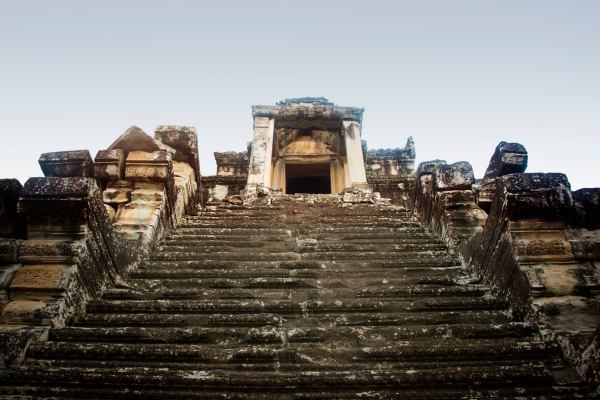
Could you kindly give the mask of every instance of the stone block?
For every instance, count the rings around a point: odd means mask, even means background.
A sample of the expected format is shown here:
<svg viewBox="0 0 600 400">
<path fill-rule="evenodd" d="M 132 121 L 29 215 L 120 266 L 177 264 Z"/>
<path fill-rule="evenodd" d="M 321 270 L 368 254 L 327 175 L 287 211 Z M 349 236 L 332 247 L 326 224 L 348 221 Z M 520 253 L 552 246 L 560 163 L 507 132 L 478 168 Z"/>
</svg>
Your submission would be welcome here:
<svg viewBox="0 0 600 400">
<path fill-rule="evenodd" d="M 570 226 L 578 228 L 585 228 L 589 230 L 595 230 L 600 229 L 600 188 L 585 188 L 572 192 L 574 204 L 574 211 L 570 219 Z"/>
<path fill-rule="evenodd" d="M 14 276 L 17 271 L 23 264 L 8 264 L 0 266 L 0 302 L 6 302 L 9 298 L 9 288 Z"/>
<path fill-rule="evenodd" d="M 23 240 L 17 239 L 0 239 L 0 265 L 7 264 L 13 264 L 18 262 L 18 255 L 20 246 Z"/>
<path fill-rule="evenodd" d="M 134 190 L 131 195 L 132 195 L 132 202 L 163 202 L 165 199 L 165 184 L 160 182 L 135 182 L 134 186 Z"/>
<path fill-rule="evenodd" d="M 436 191 L 455 190 L 469 190 L 474 182 L 474 177 L 472 168 L 470 164 L 466 162 L 459 162 L 449 165 L 435 165 L 433 173 L 434 186 Z"/>
<path fill-rule="evenodd" d="M 99 150 L 95 158 L 94 171 L 94 177 L 103 182 L 120 180 L 124 179 L 125 165 L 125 159 L 123 150 L 119 149 L 115 149 L 111 150 Z"/>
<path fill-rule="evenodd" d="M 138 202 L 134 203 L 120 204 L 116 214 L 115 221 L 116 224 L 125 225 L 139 225 L 156 227 L 158 225 L 162 208 L 160 204 L 149 202 L 145 203 Z"/>
<path fill-rule="evenodd" d="M 166 182 L 169 177 L 169 163 L 172 162 L 172 154 L 164 151 L 147 152 L 143 151 L 132 151 L 127 155 L 125 175 L 127 180 L 140 181 L 149 179 L 152 180 Z"/>
<path fill-rule="evenodd" d="M 176 151 L 173 157 L 173 161 L 184 162 L 191 166 L 194 171 L 194 176 L 197 186 L 200 186 L 200 171 L 198 151 L 198 147 L 197 132 L 195 127 L 166 125 L 160 125 L 156 127 L 154 138 L 158 141 L 172 148 Z"/>
<path fill-rule="evenodd" d="M 26 265 L 20 268 L 16 273 L 10 285 L 10 290 L 11 300 L 32 300 L 32 292 L 42 292 L 47 293 L 63 291 L 67 286 L 69 276 L 76 268 L 76 266 L 62 265 Z"/>
<path fill-rule="evenodd" d="M 347 188 L 342 191 L 342 199 L 344 203 L 374 203 L 376 199 L 379 194 L 372 191 L 372 189 L 368 188 L 352 187 L 354 188 Z"/>
<path fill-rule="evenodd" d="M 126 203 L 131 201 L 131 193 L 134 188 L 134 182 L 130 180 L 119 180 L 115 181 L 108 182 L 106 189 L 103 193 L 103 200 L 105 204 L 114 204 L 116 205 Z"/>
<path fill-rule="evenodd" d="M 496 148 L 484 176 L 484 180 L 488 180 L 510 174 L 517 173 L 523 173 L 527 169 L 528 157 L 525 147 L 518 143 L 514 143 L 500 142 Z"/>
<path fill-rule="evenodd" d="M 17 205 L 22 186 L 18 180 L 14 179 L 0 179 L 0 238 L 16 238 L 24 239 L 26 236 L 26 231 L 25 226 L 17 211 Z"/>
<path fill-rule="evenodd" d="M 568 179 L 565 174 L 553 173 L 524 173 L 522 174 L 511 174 L 499 178 L 499 187 L 494 197 L 491 214 L 494 207 L 507 208 L 509 219 L 514 220 L 541 218 L 546 221 L 565 221 L 572 212 L 573 206 L 573 200 Z"/>
<path fill-rule="evenodd" d="M 69 151 L 46 153 L 42 154 L 38 161 L 43 172 L 46 177 L 60 177 L 64 178 L 73 177 L 94 177 L 94 163 L 88 150 L 79 150 L 77 151 Z"/>
<path fill-rule="evenodd" d="M 197 186 L 194 169 L 187 163 L 174 161 L 173 164 L 173 168 L 175 180 L 175 186 L 180 188 L 182 192 L 184 204 L 186 207 L 192 195 L 193 197 L 196 194 Z"/>
<path fill-rule="evenodd" d="M 447 162 L 444 160 L 430 160 L 432 161 L 428 161 L 422 162 L 420 163 L 417 169 L 417 177 L 421 177 L 423 175 L 429 175 L 433 174 L 435 167 L 438 166 L 447 165 Z"/>
<path fill-rule="evenodd" d="M 146 152 L 165 151 L 175 155 L 176 151 L 169 146 L 154 139 L 139 128 L 134 125 L 112 143 L 107 150 L 122 149 L 126 160 L 130 151 L 142 151 Z"/>
<path fill-rule="evenodd" d="M 105 204 L 105 208 L 108 214 L 109 218 L 111 222 L 114 222 L 116 214 L 116 210 L 111 206 L 107 204 Z"/>
</svg>

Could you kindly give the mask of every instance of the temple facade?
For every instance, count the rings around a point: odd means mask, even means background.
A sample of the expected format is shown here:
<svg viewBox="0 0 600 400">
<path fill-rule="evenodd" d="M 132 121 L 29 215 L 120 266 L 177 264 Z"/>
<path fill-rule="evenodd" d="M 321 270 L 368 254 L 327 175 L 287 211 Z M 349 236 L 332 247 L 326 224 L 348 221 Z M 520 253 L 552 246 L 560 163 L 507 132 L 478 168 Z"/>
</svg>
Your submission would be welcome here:
<svg viewBox="0 0 600 400">
<path fill-rule="evenodd" d="M 521 144 L 502 142 L 493 150 L 484 178 L 476 180 L 469 162 L 424 161 L 415 167 L 415 144 L 412 137 L 396 149 L 370 149 L 361 137 L 363 108 L 340 107 L 323 98 L 287 99 L 273 106 L 253 106 L 253 136 L 245 152 L 216 152 L 217 175 L 200 176 L 197 129 L 185 126 L 157 125 L 153 137 L 134 125 L 93 158 L 87 150 L 43 153 L 38 160 L 44 177 L 31 177 L 23 185 L 15 179 L 0 179 L 0 397 L 26 399 L 50 398 L 256 399 L 592 399 L 600 397 L 600 187 L 572 191 L 566 175 L 558 173 L 527 173 L 528 151 Z"/>
</svg>

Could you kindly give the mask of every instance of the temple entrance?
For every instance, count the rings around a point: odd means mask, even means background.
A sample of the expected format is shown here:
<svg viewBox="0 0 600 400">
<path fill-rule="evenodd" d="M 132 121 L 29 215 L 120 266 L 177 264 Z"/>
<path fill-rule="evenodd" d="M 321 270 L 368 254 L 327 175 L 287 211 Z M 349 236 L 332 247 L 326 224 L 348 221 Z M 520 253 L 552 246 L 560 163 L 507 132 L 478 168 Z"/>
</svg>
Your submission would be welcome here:
<svg viewBox="0 0 600 400">
<path fill-rule="evenodd" d="M 330 164 L 320 163 L 318 164 L 286 164 L 285 168 L 286 174 L 286 194 L 304 193 L 317 194 L 331 194 L 331 187 Z"/>
</svg>

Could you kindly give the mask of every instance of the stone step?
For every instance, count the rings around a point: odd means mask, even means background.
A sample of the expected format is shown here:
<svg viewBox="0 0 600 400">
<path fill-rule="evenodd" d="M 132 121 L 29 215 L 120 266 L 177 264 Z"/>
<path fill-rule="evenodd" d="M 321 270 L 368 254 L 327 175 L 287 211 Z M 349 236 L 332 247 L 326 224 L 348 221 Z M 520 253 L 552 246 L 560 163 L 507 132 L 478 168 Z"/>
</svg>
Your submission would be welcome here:
<svg viewBox="0 0 600 400">
<path fill-rule="evenodd" d="M 192 235 L 212 235 L 216 236 L 239 235 L 249 236 L 258 235 L 270 235 L 291 236 L 291 231 L 288 229 L 276 227 L 265 228 L 265 227 L 254 228 L 240 227 L 235 228 L 229 227 L 225 228 L 203 227 L 186 228 L 178 227 L 177 234 Z"/>
<path fill-rule="evenodd" d="M 257 251 L 262 252 L 268 251 L 271 252 L 284 252 L 297 251 L 298 247 L 297 243 L 293 241 L 271 242 L 263 242 L 256 241 L 252 242 L 233 242 L 218 244 L 209 243 L 192 245 L 180 244 L 163 244 L 155 248 L 153 254 L 157 252 L 166 253 L 193 252 L 199 253 L 198 257 L 203 257 L 202 253 L 213 252 L 246 252 L 250 254 Z"/>
<path fill-rule="evenodd" d="M 504 324 L 470 324 L 426 326 L 376 326 L 359 328 L 350 326 L 314 327 L 288 327 L 286 322 L 283 326 L 241 327 L 70 327 L 50 330 L 50 341 L 135 343 L 172 343 L 209 344 L 232 347 L 248 344 L 271 344 L 283 346 L 287 343 L 344 343 L 345 348 L 357 348 L 380 345 L 386 341 L 395 342 L 401 340 L 410 343 L 415 340 L 419 343 L 426 341 L 429 346 L 451 347 L 469 341 L 474 343 L 521 342 L 531 338 L 537 333 L 537 327 L 527 323 L 512 323 Z"/>
<path fill-rule="evenodd" d="M 376 272 L 375 268 L 387 269 L 396 271 L 401 270 L 407 272 L 411 271 L 424 273 L 438 269 L 445 270 L 461 268 L 460 261 L 454 257 L 446 255 L 438 258 L 404 259 L 396 258 L 391 260 L 367 259 L 320 260 L 316 259 L 282 260 L 249 260 L 207 259 L 199 260 L 195 259 L 183 260 L 148 260 L 141 269 L 132 271 L 130 276 L 137 278 L 155 276 L 149 274 L 163 273 L 184 274 L 181 270 L 186 270 L 203 269 L 222 269 L 269 268 L 295 270 L 300 269 L 324 269 L 337 270 L 344 274 L 350 270 L 357 273 L 356 269 Z"/>
<path fill-rule="evenodd" d="M 301 260 L 301 255 L 295 252 L 269 252 L 259 251 L 250 253 L 244 252 L 213 251 L 205 255 L 201 258 L 215 260 L 246 260 L 249 258 L 253 258 L 263 260 Z M 171 261 L 194 260 L 198 259 L 200 257 L 200 253 L 196 252 L 168 252 L 154 251 L 149 253 L 152 261 Z"/>
<path fill-rule="evenodd" d="M 414 261 L 417 260 L 438 260 L 447 256 L 448 255 L 447 251 L 437 250 L 421 251 L 418 250 L 414 251 L 383 252 L 371 251 L 325 251 L 306 253 L 302 255 L 302 259 L 313 260 L 364 260 L 364 259 L 373 261 L 378 260 L 395 260 L 402 259 Z"/>
<path fill-rule="evenodd" d="M 277 362 L 279 371 L 309 369 L 313 371 L 324 370 L 366 370 L 370 369 L 389 370 L 399 369 L 401 362 L 404 369 L 427 369 L 436 368 L 442 363 L 447 366 L 479 366 L 483 367 L 531 364 L 545 365 L 555 368 L 563 367 L 558 346 L 550 346 L 540 342 L 499 344 L 495 343 L 448 346 L 426 346 L 405 343 L 399 346 L 374 347 L 359 349 L 339 349 L 313 348 L 292 342 L 286 348 L 278 348 L 252 345 L 240 348 L 224 348 L 212 345 L 194 345 L 142 343 L 89 343 L 48 341 L 31 345 L 26 364 L 36 365 L 33 359 L 46 361 L 45 365 L 115 368 L 145 367 L 150 368 L 205 369 L 239 369 L 239 364 L 255 364 L 255 368 L 267 369 Z"/>
<path fill-rule="evenodd" d="M 352 282 L 344 281 L 342 287 L 339 281 L 332 283 L 303 278 L 291 277 L 262 277 L 245 279 L 228 279 L 220 278 L 201 280 L 196 280 L 196 284 L 189 280 L 185 281 L 183 285 L 177 285 L 177 281 L 159 282 L 153 281 L 138 285 L 133 289 L 111 289 L 102 297 L 107 300 L 113 300 L 190 299 L 194 300 L 207 299 L 224 299 L 228 298 L 277 300 L 284 299 L 303 301 L 310 299 L 318 300 L 366 298 L 404 299 L 448 297 L 478 297 L 490 295 L 490 288 L 482 285 L 452 286 L 428 285 L 416 285 L 408 288 L 404 286 L 382 286 L 360 287 L 363 282 L 359 282 L 352 286 Z"/>
<path fill-rule="evenodd" d="M 152 314 L 104 314 L 83 314 L 77 315 L 71 319 L 70 325 L 84 327 L 113 326 L 144 326 L 148 327 L 165 326 L 188 326 L 221 327 L 225 326 L 238 327 L 254 327 L 270 325 L 281 326 L 283 322 L 281 315 L 271 313 L 253 314 Z M 368 313 L 354 312 L 350 314 L 341 314 L 317 316 L 313 317 L 303 316 L 307 319 L 316 318 L 314 322 L 324 327 L 339 326 L 400 326 L 431 325 L 482 324 L 487 323 L 498 324 L 511 322 L 510 316 L 506 311 L 500 310 L 487 311 L 483 310 L 465 311 L 436 311 L 421 313 L 408 312 L 400 313 Z"/>
<path fill-rule="evenodd" d="M 318 301 L 312 300 L 301 302 L 282 300 L 190 300 L 183 301 L 175 300 L 101 300 L 92 302 L 87 305 L 88 312 L 97 313 L 164 313 L 217 314 L 227 313 L 236 314 L 251 313 L 249 314 L 268 313 L 294 315 L 304 315 L 339 314 L 357 312 L 383 313 L 412 312 L 448 311 L 471 310 L 503 310 L 507 308 L 506 300 L 489 297 L 481 297 L 469 298 L 462 298 L 421 299 L 410 301 L 399 301 L 364 299 Z"/>
<path fill-rule="evenodd" d="M 366 387 L 380 389 L 370 398 L 387 399 L 402 398 L 423 399 L 488 398 L 517 399 L 557 395 L 559 399 L 583 391 L 577 386 L 558 386 L 545 366 L 528 366 L 506 366 L 502 368 L 477 366 L 443 367 L 422 370 L 404 369 L 389 371 L 264 371 L 259 374 L 252 371 L 181 371 L 169 369 L 136 367 L 119 369 L 111 368 L 85 368 L 21 367 L 6 371 L 0 381 L 0 393 L 8 395 L 53 396 L 57 393 L 65 397 L 122 398 L 189 398 L 200 399 L 232 398 L 321 399 L 347 399 L 364 397 Z"/>
</svg>

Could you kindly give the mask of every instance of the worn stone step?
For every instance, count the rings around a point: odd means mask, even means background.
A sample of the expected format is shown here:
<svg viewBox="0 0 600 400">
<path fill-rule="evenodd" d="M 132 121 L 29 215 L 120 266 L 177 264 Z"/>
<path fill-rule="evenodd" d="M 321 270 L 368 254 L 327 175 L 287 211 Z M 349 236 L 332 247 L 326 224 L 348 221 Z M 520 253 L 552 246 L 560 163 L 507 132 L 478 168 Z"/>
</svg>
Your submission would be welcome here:
<svg viewBox="0 0 600 400">
<path fill-rule="evenodd" d="M 407 369 L 431 369 L 441 366 L 479 366 L 483 367 L 531 364 L 545 365 L 555 368 L 564 367 L 558 346 L 551 346 L 538 342 L 527 343 L 459 345 L 455 346 L 422 346 L 405 343 L 401 346 L 372 347 L 360 349 L 335 349 L 296 347 L 292 342 L 289 347 L 281 348 L 249 346 L 240 348 L 223 348 L 219 346 L 142 343 L 87 343 L 50 341 L 30 345 L 29 356 L 39 360 L 46 360 L 45 365 L 115 368 L 132 367 L 192 369 L 239 369 L 239 364 L 245 364 L 244 369 L 250 369 L 248 364 L 254 364 L 253 369 L 264 370 L 272 368 L 271 364 L 276 363 L 279 370 L 348 371 L 358 371 L 372 369 L 386 370 Z M 31 357 L 26 363 L 30 365 L 37 365 Z"/>
<path fill-rule="evenodd" d="M 29 388 L 54 387 L 47 394 L 55 393 L 57 388 L 64 384 L 59 393 L 82 396 L 81 387 L 89 387 L 88 396 L 95 393 L 95 397 L 107 397 L 107 390 L 127 387 L 131 393 L 143 393 L 150 389 L 167 388 L 181 397 L 180 389 L 196 398 L 187 390 L 194 389 L 199 394 L 222 390 L 226 394 L 236 390 L 243 393 L 263 391 L 272 394 L 282 391 L 300 399 L 293 393 L 302 394 L 304 390 L 319 391 L 315 395 L 322 397 L 324 391 L 336 396 L 340 388 L 347 393 L 350 389 L 364 392 L 365 387 L 377 387 L 383 390 L 394 390 L 396 394 L 405 398 L 415 392 L 426 391 L 426 398 L 473 398 L 470 393 L 483 391 L 498 395 L 501 387 L 516 397 L 539 393 L 535 388 L 542 388 L 546 394 L 568 393 L 568 389 L 552 390 L 555 382 L 544 366 L 507 366 L 501 369 L 494 367 L 462 367 L 441 367 L 436 370 L 355 371 L 333 372 L 290 372 L 278 371 L 257 373 L 238 371 L 184 371 L 144 368 L 127 368 L 123 369 L 23 367 L 4 371 L 0 379 L 2 393 L 16 393 L 5 385 L 27 384 Z M 455 390 L 466 389 L 461 393 L 454 392 L 451 397 L 447 396 L 449 385 Z M 432 391 L 439 390 L 438 396 L 432 397 Z M 36 391 L 28 393 L 38 395 L 45 392 Z M 533 388 L 530 393 L 526 388 Z"/>
<path fill-rule="evenodd" d="M 302 255 L 302 259 L 317 260 L 356 260 L 360 259 L 377 260 L 387 260 L 391 259 L 396 260 L 401 258 L 412 261 L 422 259 L 435 261 L 448 256 L 447 251 L 437 250 L 421 251 L 417 250 L 415 251 L 390 252 L 364 251 L 326 251 L 306 253 Z"/>
<path fill-rule="evenodd" d="M 253 233 L 245 232 L 237 232 L 229 230 L 221 232 L 217 231 L 208 233 L 204 232 L 199 233 L 179 231 L 180 230 L 171 230 L 165 237 L 165 241 L 173 240 L 210 241 L 222 241 L 226 242 L 230 241 L 234 241 L 238 242 L 243 241 L 274 241 L 297 240 L 291 237 L 291 230 L 284 230 L 279 232 L 275 231 L 258 231 Z"/>
<path fill-rule="evenodd" d="M 502 299 L 484 297 L 474 298 L 461 298 L 422 299 L 411 301 L 398 301 L 363 299 L 318 301 L 312 300 L 301 302 L 282 300 L 188 300 L 184 301 L 172 300 L 100 300 L 89 303 L 87 307 L 88 312 L 101 313 L 175 313 L 216 314 L 229 313 L 233 314 L 248 313 L 254 314 L 261 313 L 289 314 L 294 315 L 325 314 L 329 313 L 334 314 L 353 312 L 405 312 L 479 310 L 501 310 L 507 308 L 507 302 Z"/>
<path fill-rule="evenodd" d="M 324 263 L 313 260 L 258 260 L 254 258 L 250 260 L 213 260 L 201 259 L 170 261 L 160 260 L 162 261 L 151 260 L 147 261 L 142 267 L 142 269 L 132 272 L 131 276 L 138 274 L 144 274 L 154 270 L 175 272 L 180 269 L 245 269 L 268 268 L 294 270 L 295 269 L 320 269 Z"/>
<path fill-rule="evenodd" d="M 536 327 L 526 323 L 490 324 L 472 325 L 468 324 L 427 326 L 378 326 L 368 327 L 334 326 L 326 328 L 320 327 L 289 327 L 284 322 L 284 326 L 242 327 L 83 327 L 72 327 L 50 330 L 50 340 L 55 341 L 135 343 L 193 343 L 211 344 L 230 347 L 255 343 L 273 344 L 282 346 L 286 343 L 338 343 L 342 340 L 346 347 L 380 346 L 385 341 L 395 341 L 402 340 L 411 343 L 417 336 L 420 343 L 427 342 L 428 346 L 441 346 L 450 347 L 468 340 L 477 343 L 513 341 L 517 338 L 522 341 L 524 337 L 530 337 L 538 332 Z"/>
<path fill-rule="evenodd" d="M 423 313 L 406 312 L 400 313 L 366 313 L 356 312 L 341 314 L 337 313 L 332 315 L 302 316 L 307 320 L 307 324 L 318 324 L 324 327 L 337 326 L 403 326 L 426 325 L 453 325 L 465 323 L 472 324 L 482 324 L 486 323 L 497 324 L 512 322 L 510 315 L 504 310 L 479 310 L 473 311 L 465 310 L 463 311 L 435 311 Z M 269 325 L 278 326 L 282 325 L 282 317 L 276 314 L 210 314 L 206 315 L 198 314 L 134 314 L 105 313 L 101 314 L 83 314 L 74 316 L 69 325 L 82 327 L 107 326 L 205 326 L 209 327 L 236 326 L 249 326 L 253 327 Z M 308 321 L 311 317 L 315 321 Z"/>
<path fill-rule="evenodd" d="M 402 253 L 400 252 L 410 253 L 430 251 L 447 253 L 447 248 L 441 244 L 433 243 L 426 243 L 417 245 L 413 244 L 373 244 L 351 243 L 317 243 L 311 246 L 310 244 L 302 246 L 303 251 L 322 252 L 334 252 L 341 251 L 364 252 L 376 252 L 380 253 L 384 252 L 395 253 Z"/>
<path fill-rule="evenodd" d="M 295 252 L 298 248 L 296 242 L 289 241 L 275 242 L 233 242 L 218 244 L 209 243 L 188 245 L 183 243 L 163 244 L 155 248 L 153 254 L 158 252 L 167 254 L 176 253 L 199 253 L 197 257 L 203 257 L 205 253 L 220 252 L 218 253 L 231 252 L 245 252 L 251 254 L 258 252 Z"/>
<path fill-rule="evenodd" d="M 254 268 L 238 269 L 214 269 L 168 269 L 164 270 L 156 269 L 150 269 L 133 271 L 130 275 L 130 279 L 167 279 L 202 278 L 226 279 L 257 278 L 298 278 L 317 279 L 317 274 L 311 270 L 269 269 Z"/>
<path fill-rule="evenodd" d="M 342 231 L 338 230 L 339 231 L 322 231 L 316 232 L 316 239 L 324 241 L 337 241 L 341 242 L 367 239 L 370 240 L 382 239 L 391 240 L 418 240 L 416 239 L 427 240 L 436 243 L 442 243 L 438 239 L 427 233 L 422 231 L 411 231 L 407 232 L 399 231 L 386 231 L 370 230 L 359 233 Z"/>
<path fill-rule="evenodd" d="M 184 228 L 180 227 L 176 230 L 177 234 L 194 235 L 213 235 L 217 236 L 238 235 L 244 235 L 248 236 L 257 235 L 272 235 L 291 236 L 291 230 L 277 227 L 261 227 L 257 228 L 239 227 L 235 228 L 229 227 L 226 228 L 222 227 L 218 228 L 210 227 L 202 227 Z"/>
<path fill-rule="evenodd" d="M 402 299 L 420 299 L 444 297 L 479 297 L 491 294 L 489 287 L 476 285 L 462 286 L 418 285 L 408 288 L 401 286 L 383 286 L 359 288 L 361 282 L 353 284 L 349 281 L 324 282 L 313 279 L 268 277 L 267 278 L 233 279 L 217 279 L 195 280 L 199 283 L 193 286 L 189 280 L 186 286 L 173 284 L 172 280 L 168 286 L 160 282 L 150 282 L 145 286 L 140 285 L 133 289 L 113 289 L 107 292 L 103 298 L 107 300 L 129 299 L 136 300 L 165 299 L 251 299 L 278 300 L 283 298 L 297 301 L 316 300 L 367 298 Z M 144 290 L 144 286 L 153 288 Z"/>
<path fill-rule="evenodd" d="M 297 239 L 287 236 L 278 236 L 274 235 L 268 236 L 261 236 L 257 235 L 247 236 L 229 236 L 225 238 L 212 235 L 202 235 L 198 236 L 192 235 L 171 235 L 164 240 L 161 244 L 164 246 L 220 246 L 243 247 L 256 245 L 267 246 L 274 242 L 279 243 L 286 242 L 295 243 Z"/>
<path fill-rule="evenodd" d="M 249 258 L 253 258 L 263 260 L 297 260 L 301 259 L 301 255 L 295 252 L 255 252 L 250 256 L 244 252 L 234 252 L 220 251 L 218 252 L 214 251 L 202 257 L 206 259 L 241 260 L 245 260 Z M 149 253 L 152 261 L 168 261 L 173 260 L 177 261 L 184 260 L 195 260 L 199 258 L 199 252 L 168 252 L 154 251 Z"/>
</svg>

